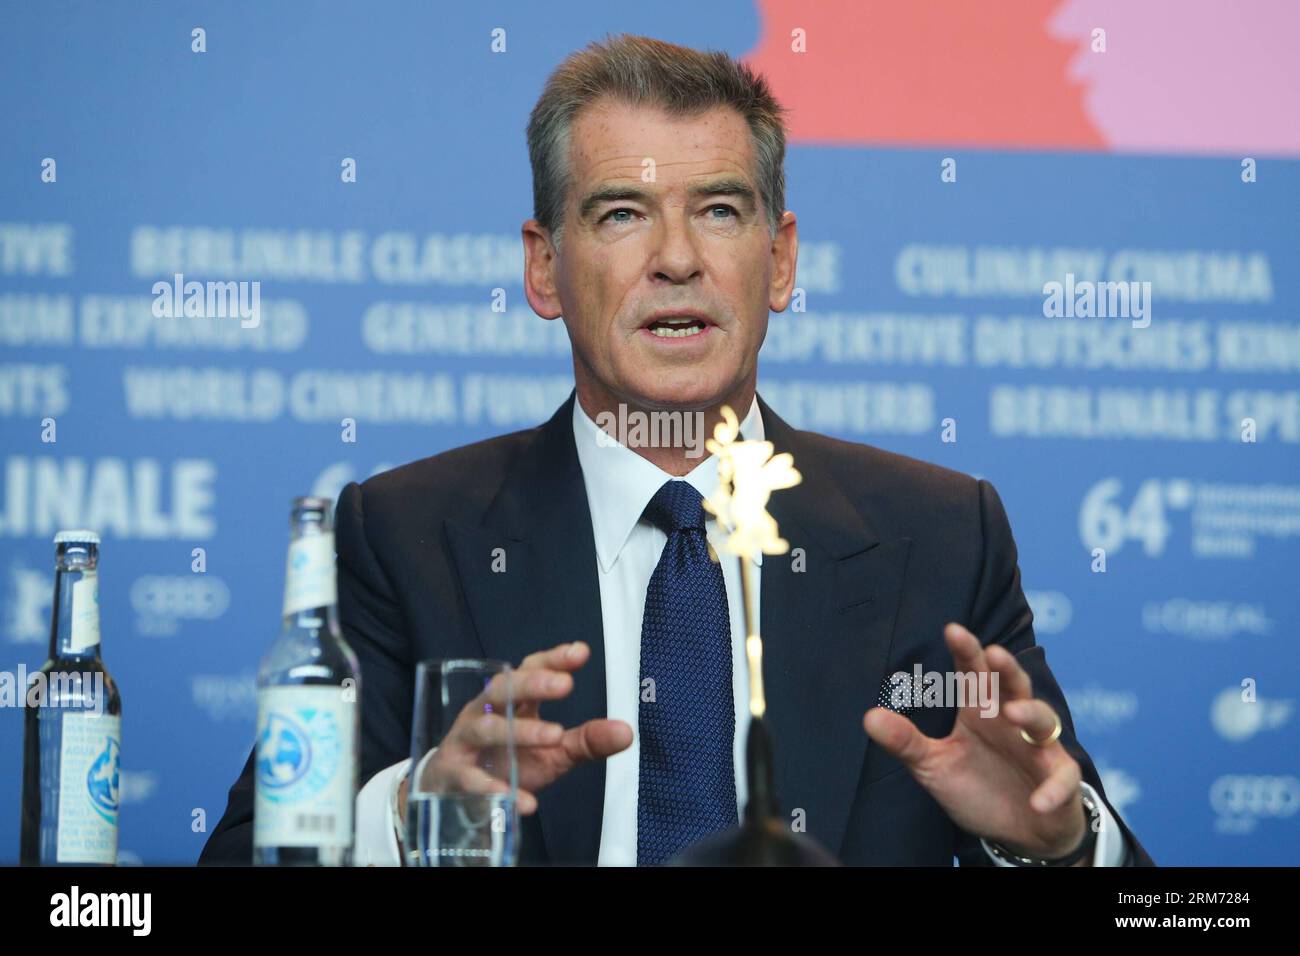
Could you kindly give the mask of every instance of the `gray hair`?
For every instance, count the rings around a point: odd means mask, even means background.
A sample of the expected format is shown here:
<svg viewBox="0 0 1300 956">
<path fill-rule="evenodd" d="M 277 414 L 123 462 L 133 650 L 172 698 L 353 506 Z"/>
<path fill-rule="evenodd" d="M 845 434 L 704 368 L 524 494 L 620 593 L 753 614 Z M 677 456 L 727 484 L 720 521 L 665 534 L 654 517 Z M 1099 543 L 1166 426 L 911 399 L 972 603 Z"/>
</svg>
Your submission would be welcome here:
<svg viewBox="0 0 1300 956">
<path fill-rule="evenodd" d="M 732 106 L 747 122 L 756 159 L 758 187 L 764 203 L 770 231 L 774 236 L 784 209 L 785 110 L 773 96 L 764 78 L 722 51 L 705 52 L 641 36 L 625 34 L 589 44 L 587 49 L 570 54 L 551 74 L 531 114 L 526 132 L 533 180 L 534 216 L 550 233 L 557 248 L 564 223 L 565 195 L 572 182 L 569 155 L 571 122 L 581 109 L 608 95 L 634 106 L 656 106 L 675 116 L 694 116 L 718 106 Z"/>
</svg>

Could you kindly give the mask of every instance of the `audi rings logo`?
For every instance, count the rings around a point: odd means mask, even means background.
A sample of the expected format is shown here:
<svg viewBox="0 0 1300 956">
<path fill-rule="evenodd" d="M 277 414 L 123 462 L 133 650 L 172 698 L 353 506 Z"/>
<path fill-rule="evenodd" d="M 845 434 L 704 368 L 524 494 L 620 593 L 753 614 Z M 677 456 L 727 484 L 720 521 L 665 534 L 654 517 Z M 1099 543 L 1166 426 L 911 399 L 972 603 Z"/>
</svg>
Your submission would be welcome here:
<svg viewBox="0 0 1300 956">
<path fill-rule="evenodd" d="M 176 633 L 178 622 L 186 620 L 210 621 L 221 617 L 230 606 L 230 590 L 221 578 L 205 574 L 184 576 L 145 576 L 137 579 L 132 586 L 130 596 L 133 608 L 139 617 L 139 625 L 142 633 L 164 635 Z"/>
<path fill-rule="evenodd" d="M 1225 775 L 1215 780 L 1210 789 L 1210 804 L 1221 818 L 1281 818 L 1293 816 L 1300 807 L 1300 779 L 1293 776 L 1265 776 Z"/>
</svg>

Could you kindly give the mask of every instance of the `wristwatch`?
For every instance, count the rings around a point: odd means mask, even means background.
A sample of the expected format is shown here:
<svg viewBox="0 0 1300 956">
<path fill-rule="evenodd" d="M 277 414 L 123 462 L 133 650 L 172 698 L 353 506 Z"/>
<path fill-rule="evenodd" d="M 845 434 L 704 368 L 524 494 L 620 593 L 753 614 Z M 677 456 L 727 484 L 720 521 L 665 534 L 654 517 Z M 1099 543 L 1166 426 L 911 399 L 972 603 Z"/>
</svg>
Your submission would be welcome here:
<svg viewBox="0 0 1300 956">
<path fill-rule="evenodd" d="M 1021 867 L 1065 867 L 1072 866 L 1093 853 L 1102 819 L 1102 808 L 1099 802 L 1093 800 L 1087 791 L 1081 787 L 1080 792 L 1084 808 L 1088 818 L 1085 834 L 1081 843 L 1075 850 L 1063 857 L 1049 859 L 1029 857 L 1016 854 L 998 843 L 987 840 L 982 841 L 988 851 L 1000 860 L 1011 865 Z"/>
</svg>

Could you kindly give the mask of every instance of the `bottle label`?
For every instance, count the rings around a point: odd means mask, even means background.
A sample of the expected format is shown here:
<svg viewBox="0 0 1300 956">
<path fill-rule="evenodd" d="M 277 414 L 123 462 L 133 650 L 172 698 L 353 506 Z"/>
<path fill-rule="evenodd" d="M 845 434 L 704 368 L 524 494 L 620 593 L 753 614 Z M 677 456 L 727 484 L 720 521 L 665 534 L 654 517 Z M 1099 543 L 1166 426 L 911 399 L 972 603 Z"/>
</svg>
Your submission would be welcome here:
<svg viewBox="0 0 1300 956">
<path fill-rule="evenodd" d="M 100 644 L 100 622 L 98 588 L 98 576 L 96 570 L 85 570 L 80 579 L 72 583 L 72 603 L 70 629 L 69 648 L 73 653 L 79 653 Z"/>
<path fill-rule="evenodd" d="M 353 839 L 353 814 L 357 773 L 355 761 L 357 703 L 345 699 L 345 688 L 336 686 L 269 687 L 259 692 L 258 721 L 255 760 L 254 844 L 267 847 L 349 846 Z"/>
<path fill-rule="evenodd" d="M 114 864 L 117 858 L 121 721 L 118 715 L 67 712 L 62 715 L 56 861 L 60 863 Z"/>
<path fill-rule="evenodd" d="M 284 616 L 336 603 L 336 592 L 334 538 L 330 531 L 305 536 L 291 542 L 288 554 L 283 612 Z"/>
</svg>

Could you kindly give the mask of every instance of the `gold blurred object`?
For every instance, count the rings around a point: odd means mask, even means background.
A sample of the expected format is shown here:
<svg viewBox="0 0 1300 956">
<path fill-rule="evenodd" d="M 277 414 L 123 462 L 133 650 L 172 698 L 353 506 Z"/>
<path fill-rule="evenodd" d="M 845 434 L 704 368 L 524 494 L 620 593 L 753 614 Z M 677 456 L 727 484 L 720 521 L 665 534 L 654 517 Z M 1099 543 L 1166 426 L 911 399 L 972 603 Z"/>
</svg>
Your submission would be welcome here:
<svg viewBox="0 0 1300 956">
<path fill-rule="evenodd" d="M 780 537 L 776 521 L 766 510 L 772 492 L 799 484 L 802 479 L 789 453 L 774 455 L 774 446 L 770 441 L 739 440 L 739 421 L 733 409 L 725 405 L 722 410 L 723 420 L 715 427 L 714 436 L 706 442 L 706 449 L 718 458 L 719 483 L 716 493 L 704 500 L 704 508 L 716 517 L 721 528 L 726 531 L 725 549 L 740 558 L 743 617 L 746 636 L 745 646 L 749 677 L 751 716 L 762 717 L 766 709 L 762 672 L 762 641 L 757 628 L 757 615 L 753 606 L 751 577 L 755 554 L 785 554 L 790 544 Z"/>
<path fill-rule="evenodd" d="M 765 721 L 766 706 L 763 681 L 763 648 L 754 601 L 753 568 L 758 554 L 783 554 L 789 550 L 789 543 L 779 537 L 776 521 L 765 509 L 772 491 L 793 486 L 803 480 L 788 452 L 776 456 L 771 441 L 739 441 L 739 422 L 732 408 L 722 407 L 722 421 L 705 447 L 718 458 L 719 489 L 703 503 L 728 536 L 719 549 L 739 557 L 747 673 L 749 677 L 751 716 L 745 742 L 745 775 L 749 792 L 740 825 L 692 845 L 673 861 L 679 865 L 722 866 L 835 866 L 838 862 L 809 835 L 793 832 L 777 801 L 774 780 L 773 736 Z"/>
<path fill-rule="evenodd" d="M 739 423 L 735 413 L 728 405 L 722 409 L 723 421 L 716 426 L 713 437 L 706 442 L 707 450 L 718 457 L 719 485 L 715 494 L 705 499 L 704 506 L 728 532 L 726 550 L 743 558 L 750 557 L 757 553 L 782 554 L 789 550 L 788 542 L 779 537 L 777 525 L 766 507 L 773 491 L 796 486 L 803 478 L 794 466 L 792 454 L 773 455 L 774 446 L 770 441 L 738 440 Z"/>
</svg>

